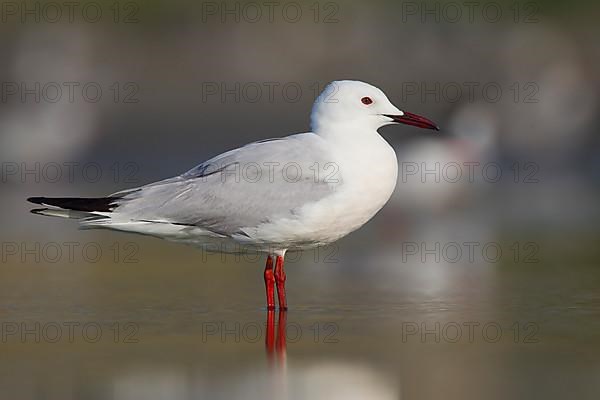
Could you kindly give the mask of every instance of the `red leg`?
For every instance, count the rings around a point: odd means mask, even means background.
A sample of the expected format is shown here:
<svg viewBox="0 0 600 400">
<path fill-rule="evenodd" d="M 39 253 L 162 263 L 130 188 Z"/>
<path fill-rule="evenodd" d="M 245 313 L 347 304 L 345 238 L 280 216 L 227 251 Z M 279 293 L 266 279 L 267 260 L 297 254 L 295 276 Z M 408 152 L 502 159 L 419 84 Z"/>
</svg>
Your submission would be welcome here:
<svg viewBox="0 0 600 400">
<path fill-rule="evenodd" d="M 286 275 L 284 269 L 284 256 L 277 256 L 274 275 L 277 287 L 279 306 L 280 310 L 287 310 L 287 305 L 285 287 Z"/>
<path fill-rule="evenodd" d="M 264 278 L 266 290 L 267 304 L 267 310 L 274 310 L 275 308 L 274 292 L 275 288 L 275 278 L 273 268 L 273 257 L 269 255 L 267 259 L 265 268 L 264 273 Z"/>
</svg>

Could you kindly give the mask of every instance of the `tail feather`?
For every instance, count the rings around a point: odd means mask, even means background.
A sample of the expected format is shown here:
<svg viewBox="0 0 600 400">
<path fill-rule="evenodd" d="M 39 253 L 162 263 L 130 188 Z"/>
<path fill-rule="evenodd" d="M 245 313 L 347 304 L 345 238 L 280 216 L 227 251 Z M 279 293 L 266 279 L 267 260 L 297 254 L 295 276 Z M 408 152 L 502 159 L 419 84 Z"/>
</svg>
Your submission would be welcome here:
<svg viewBox="0 0 600 400">
<path fill-rule="evenodd" d="M 58 217 L 72 219 L 87 219 L 95 215 L 90 213 L 85 212 L 61 209 L 45 208 L 40 209 L 35 209 L 31 210 L 31 213 L 38 215 L 48 216 L 53 217 Z"/>
</svg>

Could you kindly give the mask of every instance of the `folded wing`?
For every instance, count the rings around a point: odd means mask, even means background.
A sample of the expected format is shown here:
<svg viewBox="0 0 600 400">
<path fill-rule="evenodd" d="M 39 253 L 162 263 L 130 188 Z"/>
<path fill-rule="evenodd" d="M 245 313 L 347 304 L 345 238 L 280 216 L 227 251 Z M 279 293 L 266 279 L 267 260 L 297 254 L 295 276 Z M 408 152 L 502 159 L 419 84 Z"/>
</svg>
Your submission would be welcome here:
<svg viewBox="0 0 600 400">
<path fill-rule="evenodd" d="M 143 221 L 201 227 L 218 235 L 227 236 L 244 234 L 244 228 L 250 228 L 282 218 L 301 218 L 301 207 L 317 202 L 334 193 L 343 183 L 336 164 L 329 154 L 327 144 L 317 135 L 306 133 L 273 140 L 252 143 L 240 148 L 222 154 L 201 164 L 180 176 L 116 194 L 122 198 L 110 218 L 116 220 Z"/>
</svg>

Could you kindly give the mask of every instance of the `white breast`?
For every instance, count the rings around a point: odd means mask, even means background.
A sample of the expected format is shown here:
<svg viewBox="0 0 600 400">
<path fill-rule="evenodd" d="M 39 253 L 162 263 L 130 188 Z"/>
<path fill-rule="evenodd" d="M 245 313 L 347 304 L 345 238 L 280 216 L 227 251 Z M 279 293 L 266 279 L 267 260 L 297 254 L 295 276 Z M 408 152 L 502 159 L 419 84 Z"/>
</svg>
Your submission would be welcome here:
<svg viewBox="0 0 600 400">
<path fill-rule="evenodd" d="M 318 202 L 306 205 L 300 211 L 297 219 L 287 219 L 279 220 L 262 227 L 258 233 L 262 240 L 286 237 L 286 243 L 281 243 L 282 247 L 291 248 L 305 248 L 330 243 L 359 228 L 372 218 L 388 201 L 396 185 L 398 165 L 394 150 L 377 134 L 364 143 L 356 143 L 357 146 L 335 147 L 332 154 L 339 167 L 339 173 L 342 183 L 336 193 Z"/>
<path fill-rule="evenodd" d="M 377 136 L 380 140 L 363 147 L 364 151 L 359 154 L 355 152 L 350 155 L 346 155 L 340 163 L 341 174 L 344 182 L 338 194 L 332 198 L 328 199 L 333 210 L 332 215 L 333 219 L 332 224 L 337 227 L 338 234 L 345 235 L 359 228 L 369 220 L 382 208 L 392 195 L 397 181 L 397 175 L 398 163 L 393 149 L 381 137 Z"/>
</svg>

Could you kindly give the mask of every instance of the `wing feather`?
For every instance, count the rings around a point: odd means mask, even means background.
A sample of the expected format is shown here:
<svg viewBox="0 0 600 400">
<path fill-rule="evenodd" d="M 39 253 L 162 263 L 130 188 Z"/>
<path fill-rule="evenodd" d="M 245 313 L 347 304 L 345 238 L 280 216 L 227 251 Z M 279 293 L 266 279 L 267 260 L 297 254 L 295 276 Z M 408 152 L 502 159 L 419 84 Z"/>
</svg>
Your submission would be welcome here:
<svg viewBox="0 0 600 400">
<path fill-rule="evenodd" d="M 317 202 L 334 193 L 343 182 L 339 174 L 332 174 L 334 161 L 331 157 L 326 143 L 318 135 L 306 133 L 273 140 L 252 143 L 240 148 L 224 153 L 201 164 L 180 176 L 151 184 L 128 192 L 113 213 L 114 217 L 123 219 L 167 222 L 201 227 L 217 234 L 228 236 L 243 234 L 243 228 L 250 228 L 281 218 L 300 218 L 299 211 L 305 205 Z"/>
</svg>

